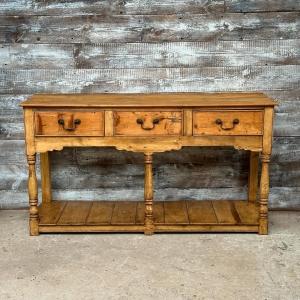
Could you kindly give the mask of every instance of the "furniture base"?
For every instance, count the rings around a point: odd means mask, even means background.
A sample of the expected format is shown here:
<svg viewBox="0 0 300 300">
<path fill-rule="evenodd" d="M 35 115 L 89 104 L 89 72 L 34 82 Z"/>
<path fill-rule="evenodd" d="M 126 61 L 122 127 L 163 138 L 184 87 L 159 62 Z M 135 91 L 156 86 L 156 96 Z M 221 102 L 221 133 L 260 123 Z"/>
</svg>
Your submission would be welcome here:
<svg viewBox="0 0 300 300">
<path fill-rule="evenodd" d="M 48 203 L 42 203 L 39 207 L 39 233 L 84 232 L 145 232 L 144 217 L 144 201 L 52 201 Z M 247 201 L 228 201 L 224 200 L 208 201 L 182 200 L 184 201 L 155 201 L 153 207 L 154 232 L 258 232 L 259 226 L 259 207 L 254 203 L 250 203 Z"/>
</svg>

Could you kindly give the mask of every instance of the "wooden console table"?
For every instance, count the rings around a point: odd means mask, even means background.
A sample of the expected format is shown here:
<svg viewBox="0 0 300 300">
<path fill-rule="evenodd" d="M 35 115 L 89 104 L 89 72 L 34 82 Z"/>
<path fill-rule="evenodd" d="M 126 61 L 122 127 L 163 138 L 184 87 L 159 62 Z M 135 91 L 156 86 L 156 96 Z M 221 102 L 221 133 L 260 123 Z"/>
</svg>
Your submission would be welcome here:
<svg viewBox="0 0 300 300">
<path fill-rule="evenodd" d="M 26 149 L 29 171 L 28 187 L 30 210 L 30 235 L 37 235 L 41 232 L 143 232 L 148 235 L 157 232 L 256 232 L 267 235 L 268 225 L 269 165 L 272 142 L 272 127 L 275 101 L 260 93 L 221 93 L 215 94 L 191 93 L 155 94 L 39 94 L 22 103 L 24 113 Z M 153 201 L 152 153 L 177 150 L 184 146 L 229 146 L 250 151 L 250 163 L 248 201 L 239 200 L 235 201 Z M 113 146 L 117 149 L 144 153 L 145 175 L 143 201 L 52 201 L 51 192 L 49 160 L 48 151 L 61 150 L 65 147 L 91 147 Z M 42 202 L 38 207 L 38 186 L 36 174 L 36 153 L 40 153 L 41 163 Z M 259 201 L 257 201 L 259 155 L 261 162 L 261 171 Z"/>
</svg>

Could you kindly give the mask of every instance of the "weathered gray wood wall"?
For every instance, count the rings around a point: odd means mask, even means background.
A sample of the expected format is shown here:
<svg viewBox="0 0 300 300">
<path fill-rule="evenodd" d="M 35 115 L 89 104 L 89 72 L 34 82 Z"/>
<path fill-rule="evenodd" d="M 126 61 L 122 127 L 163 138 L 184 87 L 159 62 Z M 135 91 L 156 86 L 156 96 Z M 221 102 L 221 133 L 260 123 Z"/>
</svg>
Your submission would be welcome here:
<svg viewBox="0 0 300 300">
<path fill-rule="evenodd" d="M 300 22 L 300 1 L 284 0 L 269 1 L 259 0 L 163 0 L 92 0 L 88 1 L 0 0 L 0 208 L 23 207 L 27 205 L 26 184 L 26 164 L 24 154 L 22 115 L 18 104 L 32 94 L 40 92 L 54 93 L 69 92 L 73 93 L 116 92 L 229 91 L 262 91 L 279 101 L 275 122 L 274 152 L 271 165 L 271 208 L 300 208 L 300 68 L 299 64 L 300 52 L 299 26 Z M 155 155 L 155 167 L 156 199 L 184 198 L 211 199 L 246 197 L 248 153 L 234 151 L 233 149 L 184 149 L 180 151 Z M 67 149 L 60 153 L 52 153 L 55 196 L 70 199 L 137 199 L 142 197 L 143 177 L 142 155 L 122 152 L 111 149 Z"/>
</svg>

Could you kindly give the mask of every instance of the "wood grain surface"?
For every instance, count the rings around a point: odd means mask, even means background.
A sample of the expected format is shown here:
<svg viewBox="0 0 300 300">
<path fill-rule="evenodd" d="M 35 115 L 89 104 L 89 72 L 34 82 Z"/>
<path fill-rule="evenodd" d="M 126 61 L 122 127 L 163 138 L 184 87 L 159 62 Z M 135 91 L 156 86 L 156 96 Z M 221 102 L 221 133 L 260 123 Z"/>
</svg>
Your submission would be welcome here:
<svg viewBox="0 0 300 300">
<path fill-rule="evenodd" d="M 35 93 L 145 92 L 173 92 L 260 91 L 277 100 L 280 106 L 276 107 L 273 153 L 270 164 L 270 208 L 300 208 L 299 188 L 300 178 L 299 151 L 300 147 L 299 68 L 300 41 L 299 37 L 300 1 L 262 1 L 221 0 L 213 1 L 154 0 L 102 1 L 73 1 L 71 5 L 64 1 L 13 0 L 0 2 L 0 121 L 0 207 L 23 207 L 27 205 L 24 147 L 23 118 L 19 103 Z M 173 152 L 154 155 L 154 180 L 165 181 L 156 194 L 163 198 L 179 195 L 183 198 L 204 199 L 206 195 L 212 199 L 246 196 L 248 153 L 238 153 L 231 149 L 182 149 L 179 153 Z M 54 191 L 54 196 L 62 195 L 68 199 L 117 199 L 118 194 L 128 200 L 136 198 L 142 185 L 142 155 L 109 149 L 67 149 L 60 153 L 51 153 Z M 221 178 L 223 167 L 229 179 Z M 198 188 L 192 190 L 190 182 Z M 77 181 L 75 177 L 82 178 L 82 182 Z M 121 191 L 114 190 L 118 184 Z M 71 187 L 63 192 L 67 184 Z"/>
<path fill-rule="evenodd" d="M 90 43 L 117 42 L 138 42 L 195 41 L 228 40 L 279 39 L 299 39 L 299 12 L 283 12 L 279 13 L 270 13 L 252 13 L 248 14 L 238 13 L 214 14 L 189 14 L 188 17 L 177 15 L 100 15 L 96 14 L 88 16 L 84 15 L 66 16 L 5 16 L 1 17 L 0 42 L 5 43 Z"/>
<path fill-rule="evenodd" d="M 255 40 L 223 41 L 219 40 L 206 42 L 174 42 L 152 43 L 110 43 L 88 44 L 81 43 L 77 44 L 44 44 L 5 43 L 0 49 L 0 67 L 8 69 L 14 68 L 23 69 L 62 69 L 66 68 L 71 69 L 136 68 L 143 68 L 186 67 L 221 67 L 250 65 L 255 66 L 294 64 L 299 64 L 300 50 L 300 44 L 298 39 L 288 39 L 286 40 Z"/>
</svg>

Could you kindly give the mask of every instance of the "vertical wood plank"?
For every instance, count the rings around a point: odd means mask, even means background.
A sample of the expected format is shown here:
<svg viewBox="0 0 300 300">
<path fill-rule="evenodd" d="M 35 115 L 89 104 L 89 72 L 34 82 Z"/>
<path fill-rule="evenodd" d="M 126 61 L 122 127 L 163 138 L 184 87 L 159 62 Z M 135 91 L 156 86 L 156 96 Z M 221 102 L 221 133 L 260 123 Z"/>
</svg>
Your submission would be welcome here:
<svg viewBox="0 0 300 300">
<path fill-rule="evenodd" d="M 43 225 L 56 225 L 56 224 L 62 213 L 67 202 L 63 201 L 52 201 L 50 202 L 44 202 L 39 206 L 39 210 L 40 224 Z"/>
<path fill-rule="evenodd" d="M 254 202 L 256 201 L 258 188 L 258 176 L 259 158 L 259 154 L 260 153 L 251 151 L 250 154 L 250 166 L 248 180 L 248 201 L 253 203 Z"/>
<path fill-rule="evenodd" d="M 211 201 L 204 201 L 190 200 L 185 203 L 187 203 L 187 207 L 190 224 L 213 224 L 217 223 L 217 219 Z"/>
<path fill-rule="evenodd" d="M 232 201 L 223 200 L 219 200 L 217 201 L 213 201 L 213 207 L 214 209 L 219 223 L 224 224 L 236 224 L 241 223 L 241 221 Z"/>
<path fill-rule="evenodd" d="M 110 224 L 112 219 L 112 214 L 114 209 L 115 203 L 111 201 L 93 201 L 91 209 L 89 215 L 86 222 L 87 225 L 96 224 Z"/>
<path fill-rule="evenodd" d="M 240 217 L 242 225 L 243 224 L 254 225 L 258 225 L 259 213 L 258 206 L 254 203 L 249 202 L 245 201 L 234 201 L 234 204 L 237 211 Z"/>
<path fill-rule="evenodd" d="M 145 216 L 145 206 L 144 202 L 138 202 L 137 207 L 136 220 L 136 224 L 140 225 L 143 224 L 144 224 Z"/>
<path fill-rule="evenodd" d="M 113 111 L 105 111 L 105 136 L 113 136 L 114 130 L 114 126 L 113 124 L 114 120 L 113 115 Z"/>
<path fill-rule="evenodd" d="M 88 216 L 92 203 L 87 201 L 69 201 L 64 209 L 62 214 L 59 219 L 57 223 L 59 225 L 84 225 Z"/>
<path fill-rule="evenodd" d="M 50 163 L 49 152 L 44 152 L 46 153 L 40 153 L 40 158 L 41 174 L 41 178 L 42 196 L 42 200 L 44 203 L 48 203 L 51 202 L 52 198 L 51 183 L 51 174 Z"/>
<path fill-rule="evenodd" d="M 168 224 L 189 224 L 188 212 L 187 211 L 186 201 L 166 201 L 164 202 L 165 216 L 165 223 Z"/>
<path fill-rule="evenodd" d="M 184 110 L 184 135 L 187 136 L 192 136 L 192 122 L 193 124 L 192 110 Z"/>
<path fill-rule="evenodd" d="M 131 201 L 119 201 L 115 204 L 112 216 L 111 223 L 113 225 L 118 225 L 135 224 L 137 209 L 137 202 Z"/>
</svg>

